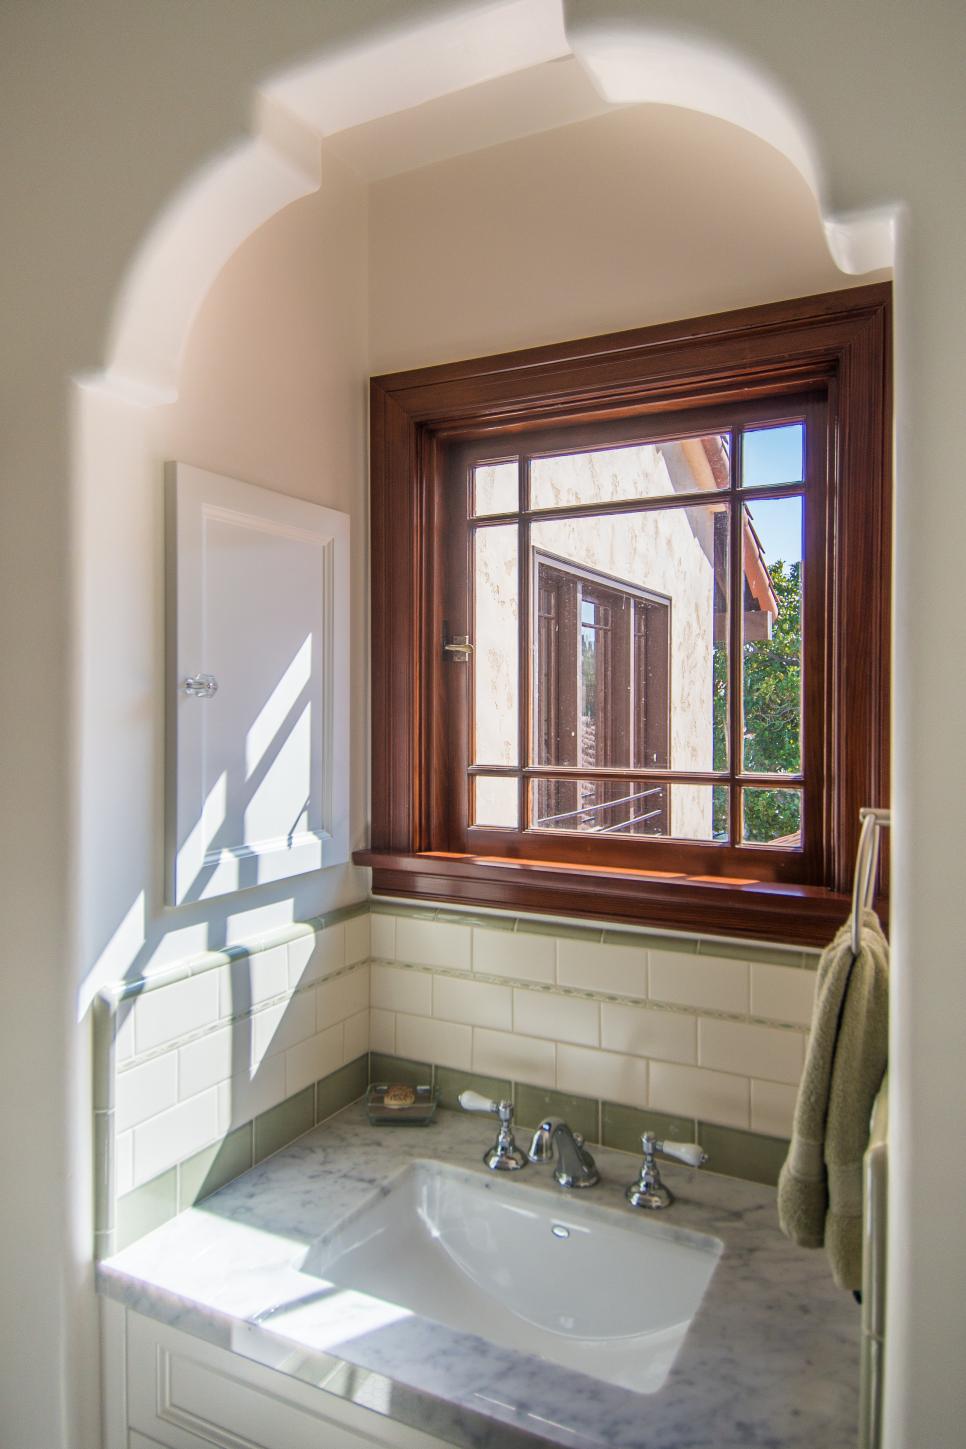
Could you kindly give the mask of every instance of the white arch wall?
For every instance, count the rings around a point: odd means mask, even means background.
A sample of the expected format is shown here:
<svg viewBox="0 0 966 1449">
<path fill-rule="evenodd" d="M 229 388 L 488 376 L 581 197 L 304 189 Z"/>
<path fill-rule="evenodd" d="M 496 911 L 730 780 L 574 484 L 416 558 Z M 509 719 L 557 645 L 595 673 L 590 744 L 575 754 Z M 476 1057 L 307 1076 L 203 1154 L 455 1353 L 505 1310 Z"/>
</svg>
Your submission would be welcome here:
<svg viewBox="0 0 966 1449">
<path fill-rule="evenodd" d="M 297 55 L 318 51 L 332 57 L 385 26 L 455 14 L 461 6 L 403 1 L 308 7 L 286 0 L 269 8 L 209 0 L 205 7 L 152 0 L 90 0 L 80 21 L 68 0 L 10 9 L 2 14 L 3 186 L 7 265 L 0 282 L 4 320 L 0 381 L 5 402 L 2 603 L 5 739 L 4 773 L 7 994 L 2 1030 L 4 1138 L 10 1162 L 32 1161 L 34 1178 L 11 1182 L 6 1198 L 7 1242 L 14 1245 L 2 1318 L 3 1403 L 13 1445 L 94 1444 L 91 1366 L 82 1353 L 91 1302 L 86 1274 L 84 1061 L 68 1003 L 80 964 L 65 922 L 72 898 L 67 803 L 77 772 L 67 682 L 75 663 L 68 620 L 69 517 L 67 376 L 101 362 L 110 301 L 139 235 L 200 163 L 240 134 L 249 100 L 262 76 Z M 962 625 L 956 590 L 964 519 L 957 476 L 959 388 L 964 363 L 959 244 L 966 215 L 960 162 L 962 15 L 938 0 L 883 15 L 869 0 L 821 1 L 767 15 L 754 0 L 595 2 L 568 6 L 569 41 L 611 19 L 690 33 L 753 60 L 808 119 L 827 217 L 903 204 L 910 214 L 900 250 L 897 767 L 896 1036 L 894 1047 L 899 1128 L 907 1171 L 894 1219 L 890 1410 L 892 1445 L 954 1443 L 963 1407 L 956 1348 L 963 1324 L 955 1271 L 966 1191 L 960 1154 L 944 1150 L 963 1130 L 956 1024 L 966 1007 L 955 902 L 962 785 L 934 762 L 956 767 L 963 710 Z M 56 1291 L 35 1295 L 33 1263 L 42 1256 Z"/>
</svg>

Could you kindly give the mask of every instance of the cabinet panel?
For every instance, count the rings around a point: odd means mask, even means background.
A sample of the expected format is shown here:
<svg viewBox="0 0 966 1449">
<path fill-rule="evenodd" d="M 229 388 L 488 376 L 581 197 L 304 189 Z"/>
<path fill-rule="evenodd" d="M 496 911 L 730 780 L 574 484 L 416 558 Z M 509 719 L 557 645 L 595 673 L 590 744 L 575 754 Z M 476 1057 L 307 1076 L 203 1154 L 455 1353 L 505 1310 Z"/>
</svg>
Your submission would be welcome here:
<svg viewBox="0 0 966 1449">
<path fill-rule="evenodd" d="M 187 465 L 171 464 L 168 477 L 169 611 L 168 841 L 170 894 L 175 903 L 207 898 L 346 861 L 348 848 L 348 516 Z"/>
<path fill-rule="evenodd" d="M 218 1449 L 363 1449 L 389 1445 L 396 1449 L 446 1449 L 442 1442 L 377 1414 L 148 1319 L 128 1313 L 128 1399 L 132 1449 L 141 1433 L 167 1449 L 196 1449 L 210 1445 Z"/>
</svg>

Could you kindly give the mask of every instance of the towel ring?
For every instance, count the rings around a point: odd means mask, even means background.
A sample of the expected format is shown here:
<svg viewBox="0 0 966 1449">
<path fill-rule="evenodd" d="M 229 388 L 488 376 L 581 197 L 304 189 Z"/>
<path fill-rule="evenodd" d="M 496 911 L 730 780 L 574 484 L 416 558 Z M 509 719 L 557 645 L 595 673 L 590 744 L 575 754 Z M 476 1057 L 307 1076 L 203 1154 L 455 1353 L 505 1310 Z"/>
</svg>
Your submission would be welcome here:
<svg viewBox="0 0 966 1449">
<path fill-rule="evenodd" d="M 861 948 L 863 911 L 872 907 L 875 896 L 875 881 L 878 865 L 881 827 L 891 825 L 891 811 L 870 807 L 860 809 L 861 828 L 854 877 L 851 913 L 851 935 L 850 942 L 853 955 L 857 956 Z"/>
</svg>

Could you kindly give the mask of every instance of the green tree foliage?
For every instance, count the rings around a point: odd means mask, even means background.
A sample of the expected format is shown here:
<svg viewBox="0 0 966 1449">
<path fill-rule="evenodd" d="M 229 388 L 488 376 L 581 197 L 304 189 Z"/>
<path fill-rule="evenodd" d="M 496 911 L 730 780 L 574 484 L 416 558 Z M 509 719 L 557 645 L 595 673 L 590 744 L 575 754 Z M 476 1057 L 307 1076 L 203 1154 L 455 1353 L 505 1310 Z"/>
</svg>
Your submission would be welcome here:
<svg viewBox="0 0 966 1449">
<path fill-rule="evenodd" d="M 780 609 L 770 639 L 745 643 L 743 656 L 744 766 L 748 772 L 799 772 L 801 761 L 801 563 L 787 565 L 782 561 L 770 566 L 770 576 Z M 801 825 L 799 792 L 763 789 L 745 793 L 745 839 L 766 842 L 798 831 Z M 727 769 L 727 660 L 725 648 L 718 646 L 714 658 L 714 769 Z M 716 790 L 713 823 L 716 836 L 727 835 L 727 803 L 724 790 Z"/>
</svg>

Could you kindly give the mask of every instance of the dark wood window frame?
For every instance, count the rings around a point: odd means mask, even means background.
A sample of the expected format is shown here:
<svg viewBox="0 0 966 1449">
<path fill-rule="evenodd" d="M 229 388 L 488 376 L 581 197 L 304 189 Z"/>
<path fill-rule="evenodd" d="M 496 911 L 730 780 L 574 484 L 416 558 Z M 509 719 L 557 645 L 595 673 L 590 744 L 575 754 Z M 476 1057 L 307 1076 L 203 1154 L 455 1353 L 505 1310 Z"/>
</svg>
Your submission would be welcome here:
<svg viewBox="0 0 966 1449">
<path fill-rule="evenodd" d="M 790 942 L 822 944 L 846 915 L 861 806 L 888 802 L 891 452 L 891 287 L 886 283 L 576 342 L 372 379 L 371 389 L 372 647 L 372 845 L 353 859 L 372 868 L 374 893 Z M 443 599 L 440 476 L 447 441 L 564 422 L 601 420 L 821 390 L 828 406 L 828 516 L 825 541 L 827 655 L 819 707 L 824 721 L 821 877 L 816 885 L 714 873 L 690 874 L 461 854 L 440 848 L 431 826 L 447 812 L 446 733 L 440 713 Z"/>
</svg>

